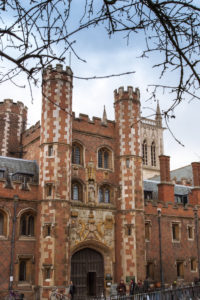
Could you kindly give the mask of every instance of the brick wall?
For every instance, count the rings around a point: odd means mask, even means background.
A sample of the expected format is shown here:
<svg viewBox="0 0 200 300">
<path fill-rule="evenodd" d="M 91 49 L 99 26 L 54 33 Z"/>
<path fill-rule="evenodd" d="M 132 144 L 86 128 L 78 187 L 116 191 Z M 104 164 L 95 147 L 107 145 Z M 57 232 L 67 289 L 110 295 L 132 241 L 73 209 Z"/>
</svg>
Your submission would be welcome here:
<svg viewBox="0 0 200 300">
<path fill-rule="evenodd" d="M 27 115 L 27 109 L 22 102 L 13 103 L 13 101 L 9 99 L 7 99 L 0 103 L 0 115 L 1 119 L 0 128 L 0 154 L 4 156 L 22 157 L 21 148 L 21 135 L 23 131 L 24 131 L 26 127 Z"/>
</svg>

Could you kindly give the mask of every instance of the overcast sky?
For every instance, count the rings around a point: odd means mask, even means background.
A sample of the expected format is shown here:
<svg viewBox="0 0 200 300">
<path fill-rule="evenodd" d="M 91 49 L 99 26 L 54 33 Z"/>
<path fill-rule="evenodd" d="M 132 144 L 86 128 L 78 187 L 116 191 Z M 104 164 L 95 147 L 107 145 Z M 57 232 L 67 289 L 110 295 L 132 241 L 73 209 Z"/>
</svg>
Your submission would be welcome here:
<svg viewBox="0 0 200 300">
<path fill-rule="evenodd" d="M 101 117 L 103 112 L 104 105 L 106 106 L 107 116 L 110 120 L 114 120 L 113 95 L 113 90 L 121 86 L 128 86 L 139 87 L 141 92 L 141 106 L 142 116 L 150 116 L 156 108 L 156 102 L 152 101 L 146 101 L 148 97 L 146 90 L 147 86 L 156 82 L 158 75 L 157 71 L 151 68 L 152 64 L 159 59 L 159 53 L 147 59 L 141 59 L 137 58 L 141 53 L 144 41 L 143 36 L 139 35 L 130 40 L 128 45 L 123 35 L 116 35 L 110 39 L 105 30 L 98 28 L 88 30 L 85 30 L 73 37 L 76 41 L 75 48 L 80 57 L 86 60 L 86 63 L 79 60 L 72 54 L 70 63 L 69 56 L 66 56 L 66 65 L 70 64 L 75 76 L 98 76 L 121 73 L 129 71 L 136 71 L 135 74 L 108 79 L 94 80 L 82 80 L 74 79 L 73 100 L 73 109 L 78 117 L 79 113 L 89 114 L 90 118 L 94 116 Z M 200 102 L 195 100 L 190 103 L 186 100 L 175 112 L 176 119 L 170 120 L 169 124 L 172 132 L 185 146 L 183 147 L 176 142 L 166 128 L 164 135 L 164 144 L 165 154 L 171 156 L 171 170 L 176 168 L 189 164 L 193 161 L 200 161 L 200 155 L 199 122 Z M 14 101 L 22 101 L 29 108 L 28 119 L 28 126 L 32 125 L 40 119 L 41 109 L 41 92 L 40 87 L 33 89 L 34 102 L 32 103 L 28 86 L 23 89 L 18 88 L 12 84 L 1 84 L 1 101 L 6 98 L 10 98 Z M 160 103 L 161 111 L 165 109 L 169 103 L 169 96 L 167 92 L 164 94 L 160 93 L 157 98 Z M 172 82 L 176 75 L 168 74 L 165 80 Z M 21 85 L 26 84 L 25 78 L 21 77 L 17 83 Z"/>
</svg>

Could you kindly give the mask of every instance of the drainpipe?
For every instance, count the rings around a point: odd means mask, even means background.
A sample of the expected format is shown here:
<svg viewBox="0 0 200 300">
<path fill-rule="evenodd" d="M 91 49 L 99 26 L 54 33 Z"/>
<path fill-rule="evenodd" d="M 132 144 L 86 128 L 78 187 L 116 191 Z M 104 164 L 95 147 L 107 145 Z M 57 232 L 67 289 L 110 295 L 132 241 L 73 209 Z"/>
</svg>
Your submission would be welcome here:
<svg viewBox="0 0 200 300">
<path fill-rule="evenodd" d="M 14 195 L 14 207 L 13 224 L 12 229 L 11 246 L 11 258 L 10 269 L 9 286 L 9 290 L 12 290 L 14 270 L 14 258 L 15 242 L 15 235 L 16 221 L 17 217 L 16 219 L 16 215 L 18 200 L 18 196 L 16 195 Z"/>
<path fill-rule="evenodd" d="M 161 232 L 161 209 L 159 208 L 157 209 L 158 217 L 158 222 L 159 238 L 159 250 L 160 266 L 160 276 L 161 284 L 161 288 L 164 288 L 164 278 L 163 273 L 162 258 L 162 248 L 161 237 L 162 239 Z"/>
<path fill-rule="evenodd" d="M 198 264 L 198 268 L 199 280 L 200 278 L 200 259 L 199 244 L 199 225 L 198 212 L 196 208 L 194 209 L 195 223 L 195 228 L 196 238 L 197 250 Z"/>
</svg>

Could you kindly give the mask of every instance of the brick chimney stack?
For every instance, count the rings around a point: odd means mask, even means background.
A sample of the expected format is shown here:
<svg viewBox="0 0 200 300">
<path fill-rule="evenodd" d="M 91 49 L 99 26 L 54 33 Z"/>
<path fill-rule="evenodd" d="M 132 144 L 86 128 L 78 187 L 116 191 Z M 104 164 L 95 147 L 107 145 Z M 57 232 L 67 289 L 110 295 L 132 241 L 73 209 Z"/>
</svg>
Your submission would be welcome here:
<svg viewBox="0 0 200 300">
<path fill-rule="evenodd" d="M 170 158 L 169 156 L 161 155 L 159 156 L 160 164 L 160 178 L 161 182 L 170 182 Z"/>
<path fill-rule="evenodd" d="M 200 162 L 193 162 L 192 164 L 193 180 L 193 185 L 194 187 L 192 191 L 192 196 L 190 200 L 190 203 L 194 205 L 200 205 Z"/>
<path fill-rule="evenodd" d="M 171 183 L 170 174 L 170 158 L 169 156 L 161 155 L 159 156 L 160 164 L 160 184 L 158 184 L 158 199 L 163 202 L 174 202 L 174 184 Z"/>
<path fill-rule="evenodd" d="M 193 179 L 193 183 L 194 187 L 200 187 L 200 162 L 193 162 L 192 165 Z"/>
</svg>

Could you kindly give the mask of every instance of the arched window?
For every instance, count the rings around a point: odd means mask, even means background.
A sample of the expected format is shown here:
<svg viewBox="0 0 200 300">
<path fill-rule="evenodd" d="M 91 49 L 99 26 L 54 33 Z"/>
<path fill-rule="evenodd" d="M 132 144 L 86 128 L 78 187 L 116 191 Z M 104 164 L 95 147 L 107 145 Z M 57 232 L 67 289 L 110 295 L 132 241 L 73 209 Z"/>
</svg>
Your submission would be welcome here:
<svg viewBox="0 0 200 300">
<path fill-rule="evenodd" d="M 101 148 L 98 152 L 98 167 L 101 168 L 110 169 L 111 167 L 111 152 L 107 149 L 105 148 Z"/>
<path fill-rule="evenodd" d="M 148 164 L 147 147 L 147 143 L 146 140 L 144 140 L 142 146 L 142 154 L 143 164 L 146 165 Z"/>
<path fill-rule="evenodd" d="M 7 228 L 7 218 L 6 214 L 2 211 L 0 209 L 0 236 L 6 236 Z"/>
<path fill-rule="evenodd" d="M 34 236 L 34 226 L 35 220 L 34 220 L 35 218 L 33 214 L 29 212 L 24 213 L 21 217 L 20 222 L 20 235 L 29 236 Z"/>
<path fill-rule="evenodd" d="M 83 199 L 83 195 L 82 186 L 79 182 L 75 181 L 73 181 L 72 184 L 72 189 L 71 194 L 72 200 L 82 201 Z"/>
<path fill-rule="evenodd" d="M 75 164 L 82 165 L 83 163 L 83 150 L 81 145 L 77 143 L 73 143 L 72 146 L 72 163 Z"/>
<path fill-rule="evenodd" d="M 156 166 L 156 155 L 155 144 L 156 143 L 152 142 L 151 147 L 151 164 L 152 166 Z"/>
<path fill-rule="evenodd" d="M 0 235 L 3 235 L 4 233 L 4 216 L 2 212 L 0 212 Z"/>
<path fill-rule="evenodd" d="M 100 187 L 99 190 L 98 197 L 99 203 L 108 203 L 112 202 L 110 200 L 111 197 L 110 196 L 110 187 L 108 185 L 104 185 Z"/>
</svg>

